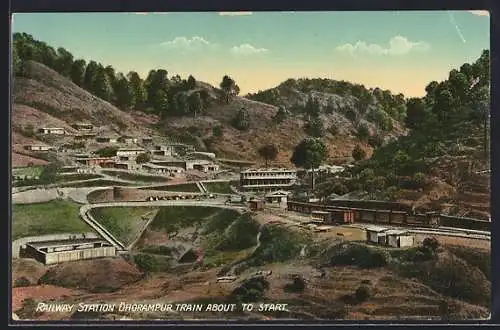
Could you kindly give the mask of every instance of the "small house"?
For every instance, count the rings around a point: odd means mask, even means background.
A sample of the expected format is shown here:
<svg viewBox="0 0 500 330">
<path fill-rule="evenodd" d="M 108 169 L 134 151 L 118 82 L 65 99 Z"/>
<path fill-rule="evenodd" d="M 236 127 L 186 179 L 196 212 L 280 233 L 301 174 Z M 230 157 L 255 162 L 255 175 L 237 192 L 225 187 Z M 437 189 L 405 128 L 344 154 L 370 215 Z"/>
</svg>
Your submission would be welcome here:
<svg viewBox="0 0 500 330">
<path fill-rule="evenodd" d="M 120 161 L 127 161 L 131 159 L 134 159 L 139 155 L 145 152 L 145 150 L 141 148 L 120 148 L 119 150 L 118 148 L 116 155 Z"/>
<path fill-rule="evenodd" d="M 405 247 L 410 247 L 414 245 L 414 236 L 409 234 L 407 231 L 401 230 L 389 230 L 385 232 L 386 238 L 386 244 L 392 247 L 398 247 L 396 248 Z"/>
<path fill-rule="evenodd" d="M 92 124 L 88 123 L 79 122 L 72 125 L 72 127 L 76 129 L 76 130 L 83 131 L 90 131 L 94 129 L 94 126 Z"/>
<path fill-rule="evenodd" d="M 264 206 L 264 202 L 261 200 L 257 199 L 253 199 L 249 201 L 250 209 L 253 211 L 263 210 Z"/>
<path fill-rule="evenodd" d="M 282 190 L 278 190 L 280 191 L 271 192 L 265 195 L 265 198 L 266 202 L 271 203 L 277 203 L 281 205 L 285 205 L 287 204 L 287 200 L 290 193 Z"/>
<path fill-rule="evenodd" d="M 385 232 L 389 229 L 387 228 L 375 226 L 370 227 L 366 228 L 367 236 L 367 241 L 373 243 L 380 243 L 385 244 L 386 237 Z"/>
<path fill-rule="evenodd" d="M 119 138 L 119 142 L 129 144 L 137 143 L 138 141 L 138 139 L 134 137 L 126 135 L 124 136 L 122 136 Z"/>
<path fill-rule="evenodd" d="M 195 170 L 197 170 L 205 173 L 210 172 L 216 172 L 219 168 L 219 166 L 215 164 L 193 164 L 192 167 Z"/>
<path fill-rule="evenodd" d="M 41 128 L 38 130 L 40 134 L 46 134 L 59 135 L 63 135 L 66 133 L 64 128 Z"/>
<path fill-rule="evenodd" d="M 326 211 L 312 211 L 311 213 L 311 217 L 313 221 L 326 223 L 330 223 L 331 221 L 331 213 Z"/>
<path fill-rule="evenodd" d="M 173 152 L 173 147 L 166 145 L 158 145 L 154 146 L 153 154 L 159 156 L 172 156 Z"/>
<path fill-rule="evenodd" d="M 51 146 L 35 144 L 30 144 L 32 145 L 26 145 L 25 148 L 26 150 L 33 151 L 48 151 L 52 149 L 52 147 Z"/>
<path fill-rule="evenodd" d="M 153 143 L 153 138 L 149 137 L 143 137 L 141 140 L 143 144 L 144 144 L 148 145 Z"/>
<path fill-rule="evenodd" d="M 77 141 L 85 141 L 94 139 L 96 136 L 96 134 L 91 132 L 88 132 L 84 133 L 79 133 L 74 135 L 74 140 Z"/>
<path fill-rule="evenodd" d="M 101 143 L 117 143 L 118 141 L 118 136 L 110 134 L 111 135 L 101 135 L 97 137 L 96 138 L 96 142 Z"/>
</svg>

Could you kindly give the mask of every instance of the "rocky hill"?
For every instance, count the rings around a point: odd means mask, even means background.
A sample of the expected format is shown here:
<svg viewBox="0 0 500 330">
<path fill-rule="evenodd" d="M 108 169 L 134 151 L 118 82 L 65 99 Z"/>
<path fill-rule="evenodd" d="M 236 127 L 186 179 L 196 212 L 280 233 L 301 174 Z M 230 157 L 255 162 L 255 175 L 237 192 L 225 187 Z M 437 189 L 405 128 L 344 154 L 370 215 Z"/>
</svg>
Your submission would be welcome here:
<svg viewBox="0 0 500 330">
<path fill-rule="evenodd" d="M 29 142 L 38 141 L 49 145 L 66 143 L 68 138 L 59 138 L 55 140 L 48 140 L 33 131 L 41 127 L 63 127 L 70 133 L 76 133 L 70 126 L 77 122 L 84 121 L 92 123 L 102 131 L 136 136 L 160 134 L 175 141 L 181 141 L 195 144 L 199 150 L 207 150 L 215 152 L 221 157 L 248 160 L 260 160 L 257 153 L 258 147 L 270 142 L 277 143 L 280 151 L 275 163 L 281 165 L 290 165 L 289 160 L 294 147 L 302 139 L 308 135 L 304 128 L 308 119 L 301 113 L 292 113 L 278 123 L 275 119 L 280 107 L 236 96 L 227 103 L 221 90 L 203 82 L 196 82 L 196 86 L 188 91 L 178 91 L 178 95 L 184 94 L 187 99 L 192 93 L 205 92 L 206 107 L 200 116 L 169 116 L 160 121 L 158 116 L 139 111 L 123 111 L 110 103 L 97 97 L 43 64 L 29 61 L 24 65 L 24 74 L 14 79 L 12 120 L 14 158 L 23 156 L 37 156 L 24 150 L 23 145 Z M 319 116 L 325 128 L 324 136 L 328 144 L 330 161 L 342 163 L 351 158 L 353 148 L 358 144 L 370 155 L 373 148 L 365 141 L 360 141 L 356 136 L 356 127 L 365 122 L 372 134 L 377 133 L 389 138 L 403 134 L 404 130 L 399 122 L 393 119 L 393 129 L 388 132 L 383 132 L 357 112 L 354 97 L 343 97 L 338 95 L 313 91 L 307 94 L 299 92 L 286 98 L 285 104 L 306 102 L 307 98 L 312 96 L 323 107 L 329 102 L 339 105 L 330 113 L 323 112 Z M 248 112 L 248 128 L 243 131 L 234 127 L 233 119 L 241 108 Z M 345 109 L 352 109 L 357 117 L 351 120 L 346 118 Z M 333 125 L 338 128 L 334 135 L 328 128 Z M 222 134 L 214 134 L 215 130 L 220 130 Z M 370 105 L 370 109 L 374 109 L 375 105 Z"/>
</svg>

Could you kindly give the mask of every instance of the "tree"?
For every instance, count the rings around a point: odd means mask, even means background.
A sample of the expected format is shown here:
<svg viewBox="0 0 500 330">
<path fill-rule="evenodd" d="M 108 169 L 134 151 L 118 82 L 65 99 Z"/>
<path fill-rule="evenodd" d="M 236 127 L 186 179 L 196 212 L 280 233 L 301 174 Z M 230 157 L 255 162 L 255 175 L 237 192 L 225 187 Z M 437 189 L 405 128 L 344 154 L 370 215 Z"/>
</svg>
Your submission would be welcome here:
<svg viewBox="0 0 500 330">
<path fill-rule="evenodd" d="M 258 152 L 261 157 L 265 159 L 265 165 L 267 168 L 268 164 L 268 160 L 275 160 L 278 154 L 278 147 L 274 144 L 268 144 L 259 148 Z"/>
<path fill-rule="evenodd" d="M 81 87 L 84 87 L 84 81 L 86 64 L 85 60 L 81 59 L 77 59 L 79 60 L 74 61 L 71 68 L 70 78 L 75 84 Z"/>
<path fill-rule="evenodd" d="M 57 49 L 57 57 L 55 63 L 55 68 L 57 72 L 66 77 L 70 77 L 72 67 L 73 63 L 73 55 L 65 49 L 61 47 Z"/>
<path fill-rule="evenodd" d="M 197 92 L 191 94 L 188 99 L 190 112 L 192 113 L 194 118 L 196 118 L 199 113 L 203 112 L 204 108 L 202 99 L 199 92 L 198 94 Z"/>
<path fill-rule="evenodd" d="M 155 102 L 152 106 L 154 112 L 160 115 L 161 118 L 165 118 L 168 112 L 169 106 L 169 102 L 167 93 L 163 90 L 159 90 L 155 96 Z"/>
<path fill-rule="evenodd" d="M 113 91 L 112 86 L 108 75 L 105 70 L 102 66 L 98 66 L 96 76 L 91 89 L 94 94 L 98 97 L 104 100 L 108 101 L 112 101 Z"/>
<path fill-rule="evenodd" d="M 425 104 L 421 98 L 410 98 L 407 102 L 406 111 L 407 109 L 407 114 L 406 118 L 405 123 L 407 127 L 413 129 L 419 127 L 423 123 L 425 116 Z"/>
<path fill-rule="evenodd" d="M 190 90 L 194 89 L 196 86 L 196 79 L 191 75 L 190 74 L 187 80 L 187 88 Z"/>
<path fill-rule="evenodd" d="M 131 104 L 133 108 L 139 109 L 143 109 L 145 106 L 146 97 L 146 93 L 143 82 L 137 72 L 131 71 L 127 75 L 127 77 L 132 96 L 132 100 Z"/>
<path fill-rule="evenodd" d="M 364 159 L 365 159 L 366 155 L 366 153 L 359 145 L 355 145 L 357 146 L 353 149 L 352 154 L 353 158 L 357 161 Z"/>
<path fill-rule="evenodd" d="M 220 84 L 220 87 L 225 94 L 226 99 L 226 103 L 229 103 L 232 97 L 239 94 L 239 88 L 236 84 L 234 80 L 227 75 L 225 75 L 222 80 Z"/>
<path fill-rule="evenodd" d="M 314 169 L 320 166 L 326 157 L 327 150 L 326 146 L 322 140 L 318 138 L 306 138 L 299 143 L 295 148 L 291 158 L 291 162 L 297 166 L 303 168 L 312 170 L 311 182 L 311 189 L 314 190 Z"/>
<path fill-rule="evenodd" d="M 273 118 L 274 121 L 278 124 L 282 123 L 289 115 L 289 113 L 285 107 L 284 106 L 280 106 L 277 112 Z"/>
<path fill-rule="evenodd" d="M 250 120 L 248 110 L 245 108 L 241 108 L 233 120 L 233 126 L 239 130 L 247 130 L 250 126 Z"/>
<path fill-rule="evenodd" d="M 325 133 L 324 125 L 322 121 L 319 117 L 313 117 L 308 121 L 304 127 L 307 134 L 313 137 L 322 137 L 326 134 Z"/>
<path fill-rule="evenodd" d="M 137 156 L 136 161 L 137 164 L 141 164 L 149 162 L 151 159 L 150 155 L 147 153 L 142 153 Z"/>
<path fill-rule="evenodd" d="M 133 96 L 131 88 L 129 82 L 125 76 L 121 73 L 119 73 L 115 81 L 114 89 L 115 97 L 115 101 L 116 105 L 120 108 L 133 108 Z"/>
<path fill-rule="evenodd" d="M 370 135 L 368 127 L 366 124 L 360 124 L 357 129 L 356 136 L 362 141 L 367 140 Z"/>
<path fill-rule="evenodd" d="M 222 137 L 223 135 L 223 127 L 220 125 L 213 127 L 212 131 L 212 135 L 215 137 Z"/>
<path fill-rule="evenodd" d="M 320 108 L 318 100 L 311 95 L 310 95 L 306 103 L 305 108 L 304 110 L 309 119 L 312 117 L 312 118 L 316 118 L 319 116 L 320 112 Z"/>
<path fill-rule="evenodd" d="M 11 55 L 12 57 L 12 70 L 11 68 L 12 77 L 16 77 L 15 76 L 20 74 L 21 72 L 21 57 L 20 59 L 17 49 L 18 48 L 14 45 L 13 44 L 11 49 L 12 51 Z"/>
<path fill-rule="evenodd" d="M 83 85 L 86 90 L 92 92 L 93 92 L 93 90 L 94 82 L 97 76 L 98 70 L 98 64 L 94 61 L 90 61 L 87 65 L 85 72 Z"/>
<path fill-rule="evenodd" d="M 379 148 L 383 145 L 384 141 L 384 139 L 378 134 L 374 134 L 368 138 L 368 144 L 374 148 Z"/>
</svg>

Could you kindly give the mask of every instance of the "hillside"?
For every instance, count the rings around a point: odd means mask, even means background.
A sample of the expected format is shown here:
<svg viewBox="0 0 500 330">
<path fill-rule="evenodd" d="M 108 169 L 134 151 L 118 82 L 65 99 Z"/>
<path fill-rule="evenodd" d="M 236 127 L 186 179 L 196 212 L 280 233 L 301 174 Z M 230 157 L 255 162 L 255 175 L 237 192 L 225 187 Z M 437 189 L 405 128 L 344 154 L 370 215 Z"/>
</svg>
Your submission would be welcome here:
<svg viewBox="0 0 500 330">
<path fill-rule="evenodd" d="M 350 160 L 355 146 L 360 145 L 370 156 L 374 148 L 367 140 L 357 136 L 360 125 L 368 128 L 369 135 L 378 136 L 387 141 L 406 133 L 404 125 L 394 118 L 390 118 L 390 129 L 383 130 L 374 118 L 373 113 L 385 112 L 375 100 L 368 104 L 365 112 L 357 108 L 358 98 L 351 95 L 340 95 L 313 90 L 306 93 L 292 89 L 287 94 L 283 93 L 278 106 L 253 100 L 251 96 L 244 97 L 234 96 L 229 103 L 225 102 L 222 92 L 210 86 L 204 85 L 210 95 L 210 106 L 204 110 L 203 115 L 195 117 L 169 117 L 165 120 L 164 133 L 185 142 L 195 143 L 199 148 L 217 153 L 222 157 L 228 158 L 263 161 L 258 155 L 257 148 L 271 142 L 277 144 L 279 151 L 275 164 L 290 166 L 290 158 L 294 147 L 304 138 L 310 135 L 306 127 L 312 116 L 296 109 L 306 108 L 309 98 L 318 103 L 319 112 L 317 119 L 322 125 L 320 136 L 324 137 L 328 147 L 328 163 L 343 163 Z M 244 129 L 236 129 L 232 122 L 242 108 L 248 113 L 248 127 Z M 296 110 L 288 112 L 281 120 L 276 120 L 283 108 Z M 221 133 L 215 134 L 220 129 Z"/>
<path fill-rule="evenodd" d="M 428 211 L 435 210 L 454 215 L 474 217 L 485 219 L 490 218 L 490 140 L 489 116 L 490 108 L 490 58 L 489 51 L 485 50 L 475 63 L 467 63 L 451 71 L 448 78 L 441 82 L 430 82 L 426 88 L 427 94 L 424 98 L 413 98 L 407 101 L 408 116 L 405 122 L 410 129 L 410 133 L 378 149 L 370 159 L 359 162 L 352 172 L 354 179 L 346 185 L 349 190 L 365 190 L 368 198 L 396 200 L 412 205 L 417 211 Z"/>
</svg>

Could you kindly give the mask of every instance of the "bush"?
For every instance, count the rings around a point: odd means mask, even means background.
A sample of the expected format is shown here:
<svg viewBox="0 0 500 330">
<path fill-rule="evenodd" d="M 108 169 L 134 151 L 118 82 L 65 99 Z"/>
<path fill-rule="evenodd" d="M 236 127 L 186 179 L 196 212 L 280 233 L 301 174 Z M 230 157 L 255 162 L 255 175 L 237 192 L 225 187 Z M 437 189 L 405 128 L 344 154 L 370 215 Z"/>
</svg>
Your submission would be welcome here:
<svg viewBox="0 0 500 330">
<path fill-rule="evenodd" d="M 244 131 L 249 129 L 250 125 L 250 116 L 248 110 L 244 108 L 243 108 L 238 111 L 238 112 L 233 120 L 232 124 L 236 129 Z"/>
<path fill-rule="evenodd" d="M 344 245 L 344 248 L 338 246 L 330 259 L 329 264 L 332 266 L 343 266 L 350 265 L 357 266 L 361 268 L 374 268 L 386 266 L 389 260 L 389 256 L 386 252 L 363 245 L 354 244 L 350 245 Z"/>
<path fill-rule="evenodd" d="M 359 145 L 355 145 L 357 146 L 353 149 L 352 154 L 353 158 L 357 161 L 359 161 L 366 158 L 366 153 Z"/>
<path fill-rule="evenodd" d="M 286 292 L 302 292 L 304 291 L 306 287 L 306 283 L 304 279 L 302 277 L 298 276 L 295 276 L 292 282 L 285 285 L 284 290 Z"/>
<path fill-rule="evenodd" d="M 368 144 L 375 149 L 380 147 L 382 146 L 384 141 L 382 137 L 379 135 L 373 135 L 368 138 Z"/>
<path fill-rule="evenodd" d="M 213 127 L 212 131 L 212 135 L 215 137 L 222 137 L 223 135 L 223 130 L 222 126 L 218 125 L 220 126 Z"/>
<path fill-rule="evenodd" d="M 423 188 L 425 183 L 426 178 L 425 174 L 421 172 L 418 172 L 414 174 L 413 179 L 414 183 L 417 188 Z"/>
<path fill-rule="evenodd" d="M 370 289 L 371 288 L 366 285 L 362 285 L 355 291 L 355 295 L 356 301 L 360 303 L 365 301 L 369 299 L 370 298 L 372 294 Z"/>
<path fill-rule="evenodd" d="M 360 124 L 357 129 L 356 135 L 360 140 L 364 141 L 368 139 L 370 135 L 369 130 L 366 124 Z"/>
<path fill-rule="evenodd" d="M 28 279 L 24 277 L 19 277 L 21 278 L 16 279 L 14 283 L 14 287 L 26 287 L 31 285 L 31 283 Z"/>
<path fill-rule="evenodd" d="M 140 254 L 135 256 L 134 257 L 134 261 L 138 268 L 143 271 L 146 272 L 152 272 L 156 271 L 157 267 L 157 265 L 156 261 L 154 257 L 146 254 Z"/>
<path fill-rule="evenodd" d="M 332 124 L 328 129 L 328 131 L 331 135 L 335 136 L 339 134 L 339 129 L 337 125 L 336 124 Z"/>
<path fill-rule="evenodd" d="M 151 159 L 150 155 L 147 153 L 142 153 L 137 156 L 136 161 L 137 164 L 141 164 L 149 162 Z"/>
<path fill-rule="evenodd" d="M 31 124 L 29 124 L 24 127 L 23 133 L 26 137 L 30 137 L 30 138 L 34 137 L 36 132 L 35 131 L 34 126 Z"/>
<path fill-rule="evenodd" d="M 105 147 L 96 151 L 95 153 L 101 157 L 112 157 L 116 156 L 116 155 L 118 148 L 116 147 Z"/>
<path fill-rule="evenodd" d="M 23 307 L 15 313 L 22 319 L 34 319 L 44 314 L 41 312 L 36 312 L 37 302 L 31 298 L 26 298 L 23 303 Z"/>
<path fill-rule="evenodd" d="M 244 302 L 242 303 L 251 302 L 255 302 L 264 298 L 266 292 L 270 287 L 269 283 L 265 278 L 261 277 L 254 277 L 247 280 L 238 287 L 232 292 L 230 297 L 234 300 Z"/>
</svg>

